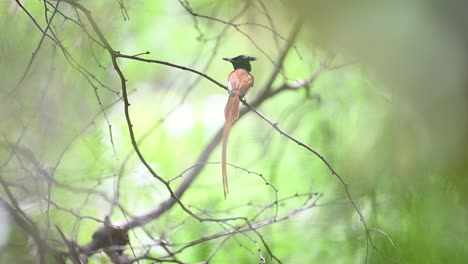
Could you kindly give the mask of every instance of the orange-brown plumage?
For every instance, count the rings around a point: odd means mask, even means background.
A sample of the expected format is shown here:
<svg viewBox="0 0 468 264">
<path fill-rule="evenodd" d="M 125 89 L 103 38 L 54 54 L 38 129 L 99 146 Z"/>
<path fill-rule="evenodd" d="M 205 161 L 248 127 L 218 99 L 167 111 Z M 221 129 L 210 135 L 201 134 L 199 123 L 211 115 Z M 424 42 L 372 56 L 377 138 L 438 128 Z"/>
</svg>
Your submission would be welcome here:
<svg viewBox="0 0 468 264">
<path fill-rule="evenodd" d="M 233 61 L 235 70 L 231 72 L 228 78 L 229 97 L 225 107 L 225 124 L 223 132 L 222 157 L 222 172 L 223 180 L 224 196 L 226 199 L 228 192 L 229 194 L 228 183 L 226 161 L 226 152 L 228 140 L 233 122 L 239 117 L 240 97 L 244 96 L 253 85 L 254 84 L 254 80 L 253 76 L 249 74 L 250 67 L 250 63 L 248 69 L 241 68 L 237 68 Z"/>
</svg>

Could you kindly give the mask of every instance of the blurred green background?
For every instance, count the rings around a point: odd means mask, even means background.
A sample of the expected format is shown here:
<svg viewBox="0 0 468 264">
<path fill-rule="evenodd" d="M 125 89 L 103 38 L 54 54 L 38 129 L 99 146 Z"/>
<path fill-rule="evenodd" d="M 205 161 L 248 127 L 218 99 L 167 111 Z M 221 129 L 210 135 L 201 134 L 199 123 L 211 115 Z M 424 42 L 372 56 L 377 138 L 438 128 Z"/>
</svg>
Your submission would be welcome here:
<svg viewBox="0 0 468 264">
<path fill-rule="evenodd" d="M 251 218 L 275 200 L 275 191 L 260 178 L 259 173 L 277 189 L 279 200 L 303 193 L 321 193 L 316 206 L 282 221 L 257 229 L 274 255 L 284 263 L 365 263 L 393 263 L 464 263 L 468 258 L 468 117 L 467 91 L 468 77 L 468 22 L 466 1 L 293 1 L 123 1 L 125 9 L 121 10 L 118 1 L 101 1 L 79 1 L 90 11 L 113 48 L 125 54 L 151 53 L 141 57 L 171 62 L 198 70 L 224 84 L 233 67 L 221 58 L 247 54 L 258 58 L 252 65 L 255 85 L 246 97 L 249 103 L 255 99 L 269 78 L 290 34 L 301 20 L 300 31 L 272 88 L 305 80 L 321 68 L 308 93 L 306 88 L 291 89 L 265 101 L 258 109 L 283 130 L 323 154 L 345 179 L 358 206 L 364 215 L 375 247 L 366 248 L 366 234 L 339 181 L 316 156 L 283 137 L 254 113 L 249 113 L 238 121 L 231 130 L 227 161 L 246 170 L 229 167 L 230 197 L 223 201 L 219 145 L 200 174 L 181 200 L 196 213 L 222 218 L 240 216 Z M 50 246 L 65 251 L 54 225 L 59 226 L 69 238 L 81 245 L 87 243 L 108 213 L 113 223 L 149 211 L 170 196 L 163 185 L 152 177 L 133 152 L 123 111 L 119 79 L 112 66 L 109 55 L 72 21 L 63 18 L 62 13 L 83 23 L 92 36 L 96 37 L 84 15 L 63 1 L 50 27 L 70 54 L 66 54 L 49 39 L 44 40 L 24 80 L 18 84 L 43 34 L 15 1 L 0 1 L 0 174 L 23 210 L 35 222 Z M 166 180 L 182 175 L 170 184 L 175 188 L 224 123 L 223 110 L 227 95 L 224 90 L 198 75 L 162 65 L 118 59 L 127 80 L 133 128 L 143 154 L 154 170 Z M 194 240 L 221 232 L 228 226 L 210 222 L 198 222 L 176 206 L 159 218 L 129 233 L 137 255 L 141 255 L 150 247 L 152 256 L 164 256 L 165 252 L 154 239 L 166 240 L 174 251 Z M 259 263 L 257 245 L 268 263 L 275 263 L 255 232 L 203 242 L 183 251 L 177 257 L 182 263 L 195 263 L 210 259 L 211 263 Z M 0 191 L 0 262 L 37 263 L 37 254 L 28 235 L 18 227 L 4 205 L 12 202 L 4 187 Z M 21 1 L 42 28 L 46 27 L 43 1 Z M 307 203 L 307 197 L 298 196 L 279 203 L 278 217 L 284 216 Z M 191 16 L 184 7 L 188 3 L 195 13 L 235 23 L 237 27 L 216 20 Z M 271 220 L 275 215 L 275 206 L 266 209 L 256 220 Z M 118 203 L 127 211 L 111 210 L 118 178 Z M 90 257 L 90 263 L 108 263 L 103 252 Z M 55 181 L 51 185 L 44 175 L 52 175 Z"/>
</svg>

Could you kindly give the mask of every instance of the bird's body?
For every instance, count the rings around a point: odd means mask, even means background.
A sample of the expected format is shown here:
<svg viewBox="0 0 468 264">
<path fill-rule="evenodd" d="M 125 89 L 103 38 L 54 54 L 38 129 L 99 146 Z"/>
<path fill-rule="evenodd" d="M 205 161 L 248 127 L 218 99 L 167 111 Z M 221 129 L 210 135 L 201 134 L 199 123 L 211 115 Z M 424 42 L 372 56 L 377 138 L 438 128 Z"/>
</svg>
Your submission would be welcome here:
<svg viewBox="0 0 468 264">
<path fill-rule="evenodd" d="M 240 97 L 243 97 L 254 84 L 254 79 L 250 72 L 251 69 L 249 61 L 255 60 L 256 58 L 244 55 L 239 56 L 231 59 L 225 58 L 223 59 L 231 62 L 234 67 L 234 71 L 231 72 L 228 78 L 228 84 L 229 96 L 225 108 L 225 124 L 223 132 L 222 157 L 222 170 L 224 193 L 224 197 L 226 198 L 229 192 L 228 185 L 226 161 L 226 152 L 228 140 L 233 122 L 239 117 Z"/>
</svg>

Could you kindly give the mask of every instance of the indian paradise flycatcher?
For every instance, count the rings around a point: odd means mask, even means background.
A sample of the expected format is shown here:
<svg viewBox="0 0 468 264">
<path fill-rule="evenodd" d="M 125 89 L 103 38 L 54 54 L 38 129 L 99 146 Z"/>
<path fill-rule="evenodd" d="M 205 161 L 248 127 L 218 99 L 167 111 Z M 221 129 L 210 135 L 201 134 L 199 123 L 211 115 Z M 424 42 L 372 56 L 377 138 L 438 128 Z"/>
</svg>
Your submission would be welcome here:
<svg viewBox="0 0 468 264">
<path fill-rule="evenodd" d="M 224 58 L 222 59 L 232 63 L 234 70 L 229 74 L 228 81 L 228 85 L 229 96 L 225 108 L 225 124 L 223 132 L 222 159 L 222 170 L 224 193 L 224 197 L 226 198 L 229 192 L 228 187 L 228 183 L 226 163 L 226 149 L 231 128 L 233 123 L 239 116 L 240 98 L 243 97 L 254 84 L 254 77 L 250 74 L 251 68 L 250 61 L 256 61 L 255 57 L 244 55 L 240 55 L 233 58 Z"/>
</svg>

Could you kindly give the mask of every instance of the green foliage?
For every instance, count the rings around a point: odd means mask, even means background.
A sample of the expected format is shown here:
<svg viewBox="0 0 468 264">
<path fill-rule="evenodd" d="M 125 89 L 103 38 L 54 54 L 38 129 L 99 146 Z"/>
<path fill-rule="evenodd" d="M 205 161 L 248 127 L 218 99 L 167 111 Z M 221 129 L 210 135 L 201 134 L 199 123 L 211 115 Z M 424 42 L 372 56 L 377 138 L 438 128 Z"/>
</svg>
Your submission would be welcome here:
<svg viewBox="0 0 468 264">
<path fill-rule="evenodd" d="M 197 164 L 199 157 L 224 124 L 225 91 L 210 81 L 191 72 L 159 64 L 117 58 L 117 62 L 125 76 L 130 105 L 131 128 L 142 155 L 152 169 L 175 191 L 201 165 L 202 171 L 181 198 L 182 203 L 195 214 L 209 218 L 243 217 L 262 227 L 212 239 L 208 237 L 248 226 L 242 219 L 219 222 L 197 220 L 177 205 L 144 225 L 128 231 L 132 248 L 126 247 L 124 253 L 131 257 L 144 255 L 160 258 L 173 251 L 180 262 L 195 263 L 209 260 L 213 263 L 257 263 L 263 255 L 268 263 L 276 263 L 272 255 L 285 263 L 461 263 L 468 257 L 466 148 L 466 79 L 462 74 L 466 49 L 453 39 L 448 26 L 438 24 L 440 18 L 428 11 L 426 3 L 414 4 L 407 10 L 395 3 L 387 15 L 377 16 L 383 10 L 364 0 L 355 7 L 317 4 L 324 13 L 337 11 L 334 16 L 324 16 L 306 0 L 291 4 L 263 1 L 273 19 L 276 35 L 264 27 L 242 23 L 251 22 L 272 27 L 259 2 L 253 1 L 235 21 L 236 27 L 216 20 L 191 16 L 179 1 L 123 1 L 131 20 L 124 20 L 117 1 L 78 1 L 89 9 L 101 31 L 114 50 L 130 55 L 151 52 L 137 57 L 175 63 L 197 70 L 224 84 L 233 66 L 220 59 L 245 53 L 259 58 L 252 65 L 255 85 L 246 97 L 248 103 L 254 102 L 261 94 L 279 58 L 294 24 L 291 14 L 315 16 L 307 17 L 272 86 L 273 90 L 286 84 L 292 87 L 265 101 L 257 109 L 284 131 L 320 153 L 344 179 L 367 224 L 374 245 L 370 245 L 357 211 L 352 206 L 342 183 L 318 157 L 285 137 L 252 111 L 238 120 L 232 128 L 228 151 L 230 195 L 224 201 L 222 194 L 220 146 L 216 146 L 205 164 Z M 107 215 L 113 224 L 120 224 L 156 208 L 170 197 L 165 185 L 150 173 L 135 153 L 124 109 L 121 84 L 108 51 L 92 40 L 83 29 L 61 15 L 79 19 L 92 38 L 99 39 L 86 17 L 65 1 L 60 3 L 52 28 L 68 54 L 46 37 L 24 80 L 16 88 L 42 35 L 24 11 L 14 2 L 0 1 L 0 100 L 0 179 L 0 210 L 8 212 L 6 205 L 14 206 L 9 192 L 40 231 L 48 246 L 64 253 L 68 252 L 56 228 L 81 246 L 91 241 L 94 232 L 102 227 Z M 0 235 L 0 262 L 36 263 L 39 256 L 34 241 L 11 214 L 0 222 L 9 231 Z M 194 13 L 229 21 L 241 11 L 244 4 L 231 1 L 188 1 Z M 43 1 L 26 1 L 25 8 L 45 28 Z M 392 58 L 395 47 L 374 28 L 377 24 L 390 33 L 399 49 L 397 59 Z M 432 65 L 427 53 L 448 49 L 447 58 L 437 53 L 435 64 L 441 63 L 440 78 L 434 77 L 438 65 Z M 405 17 L 415 11 L 415 18 L 392 24 L 391 10 L 405 10 L 400 16 Z M 112 263 L 102 251 L 89 258 L 89 263 Z M 431 37 L 432 32 L 439 34 L 440 49 L 433 43 L 416 37 Z M 310 87 L 293 85 L 316 76 Z M 445 69 L 451 60 L 457 67 L 452 71 Z M 418 35 L 407 41 L 401 37 L 411 33 Z M 47 263 L 60 262 L 49 253 Z M 51 1 L 49 19 L 56 3 Z"/>
</svg>

